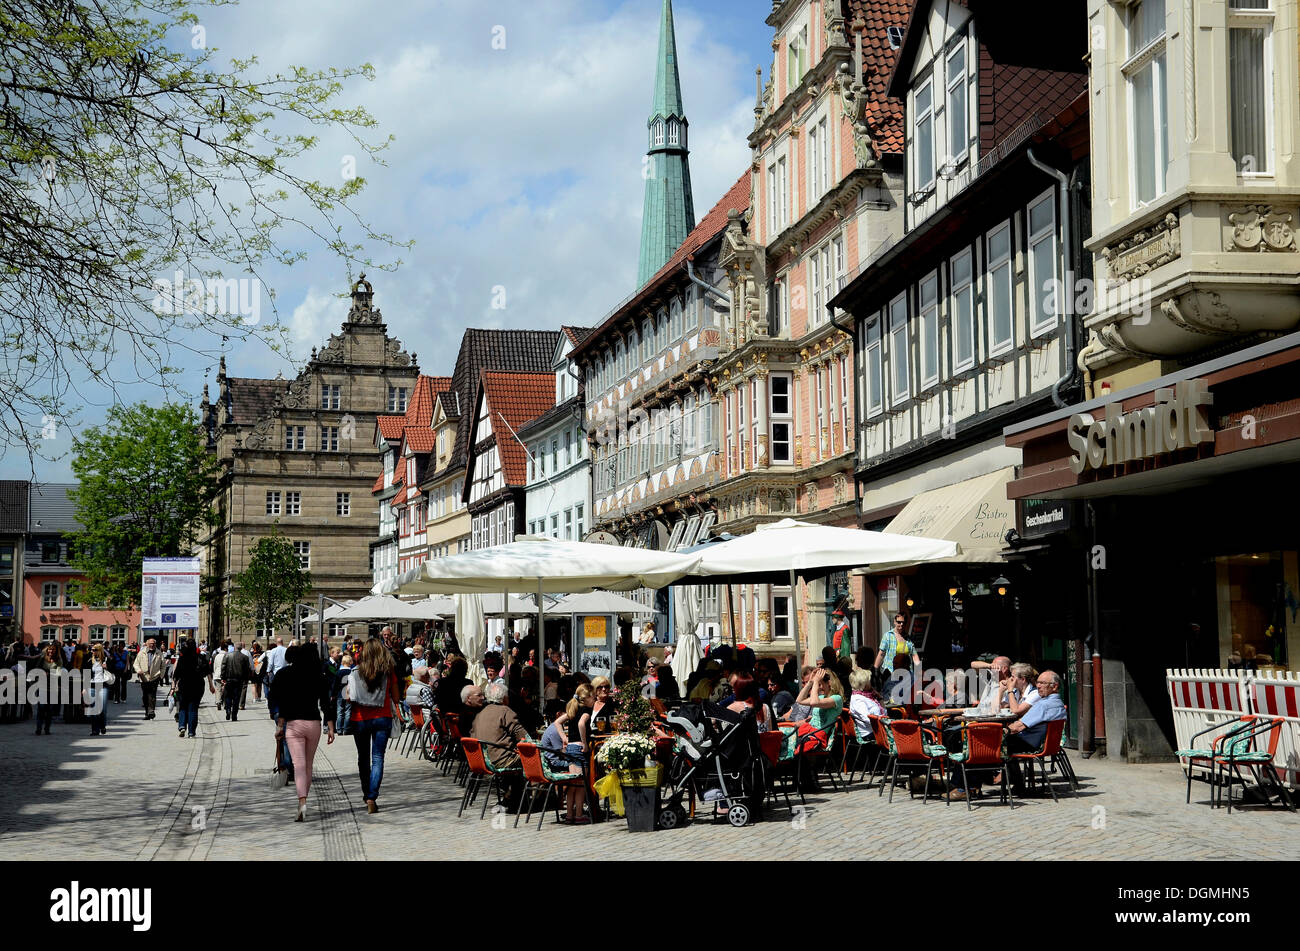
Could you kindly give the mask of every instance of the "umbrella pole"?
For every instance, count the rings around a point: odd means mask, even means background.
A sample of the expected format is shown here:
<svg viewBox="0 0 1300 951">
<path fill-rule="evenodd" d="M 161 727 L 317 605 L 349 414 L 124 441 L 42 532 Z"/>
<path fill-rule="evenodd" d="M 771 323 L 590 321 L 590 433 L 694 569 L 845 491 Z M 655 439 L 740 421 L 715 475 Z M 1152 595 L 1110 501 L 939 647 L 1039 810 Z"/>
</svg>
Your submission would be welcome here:
<svg viewBox="0 0 1300 951">
<path fill-rule="evenodd" d="M 799 610 L 797 578 L 795 570 L 791 569 L 789 574 L 790 578 L 792 613 L 792 624 L 794 636 L 795 654 L 801 668 L 804 660 L 800 644 Z"/>
<path fill-rule="evenodd" d="M 736 619 L 733 601 L 732 585 L 728 583 L 726 586 L 726 593 L 729 623 L 732 647 L 735 647 L 737 642 L 736 629 Z"/>
<path fill-rule="evenodd" d="M 537 592 L 538 628 L 538 639 L 540 644 L 542 639 L 543 621 L 543 580 L 539 576 Z M 542 666 L 539 662 L 538 671 L 538 693 L 539 711 L 544 717 L 545 703 L 545 697 L 544 682 L 542 676 Z"/>
</svg>

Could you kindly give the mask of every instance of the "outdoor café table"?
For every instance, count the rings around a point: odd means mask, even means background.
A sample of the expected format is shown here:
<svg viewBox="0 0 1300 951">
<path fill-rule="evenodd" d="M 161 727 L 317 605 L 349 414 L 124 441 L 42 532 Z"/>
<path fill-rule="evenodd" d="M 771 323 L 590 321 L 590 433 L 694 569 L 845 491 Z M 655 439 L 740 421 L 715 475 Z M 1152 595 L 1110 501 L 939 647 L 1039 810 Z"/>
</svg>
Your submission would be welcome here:
<svg viewBox="0 0 1300 951">
<path fill-rule="evenodd" d="M 948 721 L 944 724 L 942 732 L 944 745 L 951 752 L 960 752 L 964 747 L 962 732 L 963 723 L 984 722 L 1001 722 L 1004 730 L 1018 718 L 1008 711 L 987 714 L 969 713 L 964 709 L 955 711 Z"/>
</svg>

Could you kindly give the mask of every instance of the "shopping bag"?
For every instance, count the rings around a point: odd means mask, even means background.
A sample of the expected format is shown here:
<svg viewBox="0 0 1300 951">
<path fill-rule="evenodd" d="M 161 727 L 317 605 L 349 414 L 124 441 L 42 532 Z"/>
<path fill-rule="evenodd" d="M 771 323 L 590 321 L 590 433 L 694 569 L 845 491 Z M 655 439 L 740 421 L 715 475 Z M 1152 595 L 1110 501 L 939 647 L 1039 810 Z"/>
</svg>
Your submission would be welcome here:
<svg viewBox="0 0 1300 951">
<path fill-rule="evenodd" d="M 284 752 L 284 742 L 281 738 L 276 741 L 275 764 L 270 777 L 270 788 L 274 790 L 282 788 L 287 785 L 289 774 L 288 768 L 284 764 L 285 759 Z"/>
</svg>

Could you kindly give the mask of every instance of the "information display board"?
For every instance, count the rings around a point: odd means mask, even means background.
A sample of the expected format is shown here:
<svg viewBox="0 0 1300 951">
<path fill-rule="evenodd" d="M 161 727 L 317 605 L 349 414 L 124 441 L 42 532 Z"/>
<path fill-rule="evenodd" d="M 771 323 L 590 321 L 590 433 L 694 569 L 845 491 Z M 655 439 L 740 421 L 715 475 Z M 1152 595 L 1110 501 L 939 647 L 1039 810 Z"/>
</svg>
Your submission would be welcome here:
<svg viewBox="0 0 1300 951">
<path fill-rule="evenodd" d="M 161 629 L 196 629 L 198 625 L 198 611 L 200 584 L 200 559 L 196 557 L 144 558 L 142 565 L 141 627 Z"/>
</svg>

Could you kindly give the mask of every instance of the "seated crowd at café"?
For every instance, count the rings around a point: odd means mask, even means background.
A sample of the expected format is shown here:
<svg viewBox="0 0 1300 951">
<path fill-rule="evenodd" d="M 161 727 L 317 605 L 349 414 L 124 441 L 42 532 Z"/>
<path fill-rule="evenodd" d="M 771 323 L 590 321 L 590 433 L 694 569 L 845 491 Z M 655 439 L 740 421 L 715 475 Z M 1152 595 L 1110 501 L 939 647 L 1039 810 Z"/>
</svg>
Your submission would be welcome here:
<svg viewBox="0 0 1300 951">
<path fill-rule="evenodd" d="M 916 648 L 900 634 L 887 634 L 878 649 L 863 648 L 855 654 L 827 646 L 817 664 L 798 668 L 792 656 L 782 664 L 743 645 L 713 647 L 683 684 L 677 682 L 669 665 L 646 655 L 641 647 L 608 678 L 572 670 L 555 647 L 540 653 L 535 642 L 514 648 L 507 658 L 494 649 L 481 658 L 487 684 L 477 685 L 470 677 L 471 664 L 452 641 L 446 653 L 420 646 L 405 651 L 410 659 L 405 704 L 437 731 L 454 723 L 455 735 L 479 740 L 488 767 L 498 775 L 501 803 L 509 813 L 519 809 L 524 787 L 518 744 L 538 743 L 549 775 L 585 779 L 563 784 L 561 823 L 583 824 L 603 818 L 592 784 L 597 770 L 592 758 L 601 741 L 615 731 L 619 697 L 632 690 L 649 699 L 661 715 L 683 704 L 703 704 L 726 715 L 752 716 L 759 733 L 780 733 L 775 763 L 792 763 L 798 774 L 798 792 L 819 790 L 825 776 L 814 755 L 855 745 L 879 758 L 891 752 L 881 744 L 879 725 L 913 717 L 922 720 L 928 744 L 945 746 L 955 753 L 963 749 L 962 709 L 970 707 L 1004 722 L 1004 767 L 1016 796 L 1026 795 L 1016 754 L 1042 750 L 1049 722 L 1066 719 L 1059 674 L 1000 657 L 971 664 L 980 672 L 980 690 L 968 693 L 965 675 L 951 673 L 939 688 L 921 692 L 915 681 Z M 978 797 L 983 783 L 1003 784 L 1001 771 L 971 769 L 968 777 L 949 763 L 935 789 L 952 800 Z M 924 787 L 925 776 L 905 777 L 914 792 Z M 836 737 L 840 724 L 852 724 L 849 736 Z"/>
</svg>

